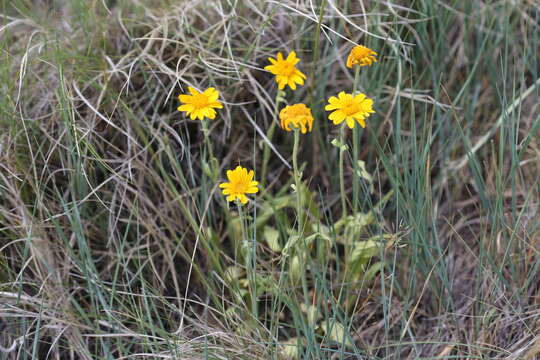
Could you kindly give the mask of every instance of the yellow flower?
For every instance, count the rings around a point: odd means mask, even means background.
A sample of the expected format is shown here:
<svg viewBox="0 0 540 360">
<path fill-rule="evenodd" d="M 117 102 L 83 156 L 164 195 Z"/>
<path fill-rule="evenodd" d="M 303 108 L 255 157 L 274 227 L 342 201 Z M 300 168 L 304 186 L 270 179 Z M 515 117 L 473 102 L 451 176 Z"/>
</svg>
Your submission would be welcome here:
<svg viewBox="0 0 540 360">
<path fill-rule="evenodd" d="M 227 177 L 229 182 L 222 183 L 218 186 L 223 189 L 222 191 L 224 195 L 227 195 L 227 201 L 231 202 L 238 198 L 242 204 L 247 203 L 248 199 L 245 194 L 252 194 L 258 192 L 258 182 L 253 180 L 254 173 L 251 169 L 248 173 L 247 169 L 237 165 L 236 169 L 227 171 Z"/>
<path fill-rule="evenodd" d="M 342 91 L 338 95 L 338 97 L 333 96 L 328 99 L 329 104 L 325 106 L 325 110 L 330 111 L 335 110 L 329 116 L 329 118 L 336 126 L 345 120 L 350 129 L 355 126 L 355 120 L 365 129 L 365 118 L 369 117 L 371 113 L 375 112 L 372 107 L 373 105 L 373 100 L 366 97 L 366 95 L 361 93 L 355 96 L 346 93 Z"/>
<path fill-rule="evenodd" d="M 374 62 L 378 62 L 375 56 L 378 54 L 376 52 L 366 47 L 361 45 L 356 45 L 351 51 L 348 57 L 347 62 L 347 67 L 352 68 L 356 64 L 363 66 L 370 65 Z"/>
<path fill-rule="evenodd" d="M 179 100 L 184 104 L 178 107 L 177 110 L 184 112 L 193 120 L 197 118 L 202 121 L 206 116 L 210 119 L 215 119 L 216 115 L 214 108 L 220 109 L 224 106 L 218 101 L 219 93 L 215 88 L 211 87 L 207 89 L 202 93 L 191 87 L 187 87 L 191 95 L 185 94 L 178 95 Z"/>
<path fill-rule="evenodd" d="M 287 106 L 280 111 L 281 127 L 287 131 L 291 131 L 291 126 L 294 128 L 300 128 L 302 134 L 312 130 L 313 122 L 313 117 L 310 108 L 302 103 L 292 105 Z"/>
<path fill-rule="evenodd" d="M 296 53 L 293 51 L 286 57 L 288 58 L 284 59 L 282 53 L 278 51 L 277 59 L 272 58 L 268 58 L 271 64 L 265 67 L 264 69 L 269 71 L 276 76 L 276 81 L 280 90 L 284 89 L 287 84 L 292 90 L 296 90 L 296 84 L 303 85 L 306 78 L 307 77 L 294 66 L 301 60 L 296 57 Z"/>
</svg>

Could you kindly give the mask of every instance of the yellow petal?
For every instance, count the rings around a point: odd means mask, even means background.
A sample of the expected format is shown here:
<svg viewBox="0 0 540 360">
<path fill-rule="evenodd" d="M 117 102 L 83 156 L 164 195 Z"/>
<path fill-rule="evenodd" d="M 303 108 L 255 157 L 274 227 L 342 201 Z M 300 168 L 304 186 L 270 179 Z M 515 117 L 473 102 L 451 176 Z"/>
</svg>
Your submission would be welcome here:
<svg viewBox="0 0 540 360">
<path fill-rule="evenodd" d="M 190 104 L 185 104 L 180 106 L 176 109 L 179 111 L 182 111 L 189 112 L 193 110 L 193 106 Z"/>
<path fill-rule="evenodd" d="M 333 112 L 329 115 L 329 118 L 330 120 L 334 120 L 339 122 L 343 121 L 346 117 L 346 115 L 341 111 L 338 110 Z"/>
<path fill-rule="evenodd" d="M 209 119 L 214 120 L 216 116 L 216 111 L 210 108 L 206 109 L 206 115 Z"/>
<path fill-rule="evenodd" d="M 325 110 L 329 111 L 334 110 L 340 108 L 337 105 L 333 104 L 328 104 L 325 106 Z"/>
<path fill-rule="evenodd" d="M 202 110 L 200 110 L 196 113 L 198 113 L 197 118 L 201 121 L 203 120 L 205 116 L 205 112 Z"/>
<path fill-rule="evenodd" d="M 363 102 L 365 98 L 366 100 L 366 95 L 362 93 L 359 94 L 354 97 L 354 100 L 358 102 Z"/>
<path fill-rule="evenodd" d="M 364 127 L 365 129 L 366 125 L 365 120 L 362 118 L 363 119 L 359 119 L 358 121 L 363 129 Z"/>
<path fill-rule="evenodd" d="M 218 99 L 219 95 L 219 92 L 212 87 L 204 91 L 204 95 L 206 95 L 209 103 L 214 102 Z"/>
<path fill-rule="evenodd" d="M 178 97 L 180 101 L 186 103 L 190 103 L 192 99 L 192 96 L 191 95 L 181 94 L 182 95 L 178 95 L 180 96 Z"/>
<path fill-rule="evenodd" d="M 304 79 L 301 77 L 297 75 L 294 75 L 292 78 L 293 81 L 301 85 L 305 84 L 304 83 Z"/>
<path fill-rule="evenodd" d="M 295 51 L 291 51 L 287 57 L 286 60 L 288 61 L 292 61 L 296 58 L 296 54 Z"/>
</svg>

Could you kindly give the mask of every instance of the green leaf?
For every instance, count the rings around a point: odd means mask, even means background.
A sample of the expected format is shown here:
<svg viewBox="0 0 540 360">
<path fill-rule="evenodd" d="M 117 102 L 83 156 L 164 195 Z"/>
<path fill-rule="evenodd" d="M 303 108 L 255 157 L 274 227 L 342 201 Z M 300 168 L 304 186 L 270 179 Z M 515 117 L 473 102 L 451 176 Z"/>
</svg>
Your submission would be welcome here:
<svg viewBox="0 0 540 360">
<path fill-rule="evenodd" d="M 347 346 L 353 346 L 348 336 L 346 336 L 346 328 L 340 323 L 336 321 L 329 323 L 325 321 L 321 323 L 320 327 L 324 334 L 332 341 L 343 344 Z"/>
<path fill-rule="evenodd" d="M 384 265 L 383 261 L 379 261 L 369 266 L 368 270 L 364 273 L 363 280 L 367 282 L 369 282 L 374 278 L 377 273 L 381 271 Z"/>
<path fill-rule="evenodd" d="M 295 250 L 296 245 L 299 241 L 300 237 L 296 235 L 293 235 L 289 237 L 289 239 L 285 245 L 285 246 L 283 249 L 283 254 L 287 256 L 290 255 L 292 255 L 293 251 L 294 248 Z"/>
<path fill-rule="evenodd" d="M 339 148 L 341 152 L 342 151 L 346 151 L 348 149 L 348 145 L 343 143 L 338 139 L 336 138 L 337 139 L 333 139 L 331 142 L 332 145 Z"/>
<path fill-rule="evenodd" d="M 300 279 L 302 275 L 302 265 L 300 259 L 301 258 L 297 255 L 293 257 L 292 258 L 289 264 L 289 276 L 293 283 L 297 283 Z"/>
<path fill-rule="evenodd" d="M 281 346 L 281 355 L 282 353 L 284 359 L 296 360 L 298 359 L 299 347 L 300 346 L 298 338 L 294 337 L 289 339 L 285 341 L 280 342 Z"/>
<path fill-rule="evenodd" d="M 282 248 L 280 244 L 279 243 L 279 232 L 278 230 L 274 228 L 269 226 L 265 226 L 264 229 L 263 235 L 266 242 L 272 251 L 277 252 L 281 252 Z"/>
<path fill-rule="evenodd" d="M 321 315 L 317 307 L 312 305 L 307 305 L 303 303 L 301 305 L 301 310 L 307 315 L 307 319 L 310 326 L 314 327 L 316 323 L 319 319 Z"/>
<path fill-rule="evenodd" d="M 355 243 L 350 255 L 350 261 L 354 263 L 358 261 L 364 262 L 377 255 L 379 251 L 381 245 L 377 242 L 373 240 L 367 240 L 365 241 L 360 241 Z"/>
<path fill-rule="evenodd" d="M 242 276 L 243 272 L 241 268 L 237 266 L 231 266 L 227 268 L 225 272 L 224 277 L 227 282 L 232 283 L 238 280 Z"/>
</svg>

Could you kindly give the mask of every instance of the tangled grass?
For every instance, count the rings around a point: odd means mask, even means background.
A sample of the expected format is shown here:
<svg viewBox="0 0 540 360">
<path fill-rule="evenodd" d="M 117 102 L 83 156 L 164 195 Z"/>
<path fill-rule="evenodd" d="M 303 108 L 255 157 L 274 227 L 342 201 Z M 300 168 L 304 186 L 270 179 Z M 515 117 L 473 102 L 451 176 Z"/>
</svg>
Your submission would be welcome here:
<svg viewBox="0 0 540 360">
<path fill-rule="evenodd" d="M 0 359 L 525 359 L 540 358 L 539 266 L 540 118 L 538 108 L 540 89 L 540 5 L 537 1 L 383 0 L 102 1 L 66 0 L 4 0 L 1 5 L 0 188 Z M 346 65 L 353 44 L 364 44 L 378 53 L 378 62 L 359 71 L 358 89 L 376 101 L 365 130 L 341 134 L 323 109 L 328 98 L 353 86 L 355 75 Z M 219 89 L 224 107 L 206 129 L 177 111 L 177 96 L 189 87 Z M 227 171 L 241 164 L 253 170 L 262 190 L 244 207 L 229 206 L 217 187 Z M 278 111 L 285 105 L 303 102 L 312 109 L 314 129 L 296 144 L 298 167 L 292 172 L 294 136 L 276 126 Z M 295 50 L 307 82 L 294 91 L 279 92 L 273 76 L 264 70 L 268 58 Z M 340 155 L 346 168 L 340 171 Z"/>
</svg>

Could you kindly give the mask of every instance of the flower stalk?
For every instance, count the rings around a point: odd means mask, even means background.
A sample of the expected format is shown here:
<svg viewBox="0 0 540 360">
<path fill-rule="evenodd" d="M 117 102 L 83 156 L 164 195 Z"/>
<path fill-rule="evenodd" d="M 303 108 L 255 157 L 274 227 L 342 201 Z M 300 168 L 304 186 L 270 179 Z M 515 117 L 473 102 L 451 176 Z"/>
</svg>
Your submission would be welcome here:
<svg viewBox="0 0 540 360">
<path fill-rule="evenodd" d="M 303 204 L 301 191 L 301 175 L 298 164 L 298 153 L 300 137 L 300 128 L 296 127 L 294 130 L 293 159 L 293 175 L 295 183 L 295 190 L 297 202 L 297 234 L 299 242 L 304 245 L 297 255 L 301 258 L 301 278 L 304 301 L 305 305 L 309 303 L 309 293 L 307 283 L 306 271 L 307 259 L 307 244 L 303 235 L 305 222 L 304 219 Z"/>
<path fill-rule="evenodd" d="M 298 166 L 298 159 L 297 161 L 298 154 L 300 131 L 298 128 L 295 128 L 294 133 L 293 158 L 293 175 L 295 183 L 295 190 L 297 199 L 298 235 L 300 237 L 302 237 L 303 229 L 303 209 L 301 195 L 301 175 Z"/>
<path fill-rule="evenodd" d="M 340 129 L 340 136 L 339 159 L 339 167 L 340 189 L 341 200 L 342 214 L 342 218 L 345 218 L 347 213 L 346 204 L 345 182 L 344 175 L 344 157 L 346 149 L 345 134 L 345 124 L 343 124 Z"/>
<path fill-rule="evenodd" d="M 359 149 L 360 131 L 353 129 L 353 178 L 353 214 L 355 214 L 358 209 L 359 195 L 359 186 L 358 169 Z M 356 95 L 359 79 L 360 66 L 356 66 L 352 93 L 354 97 Z"/>
</svg>

